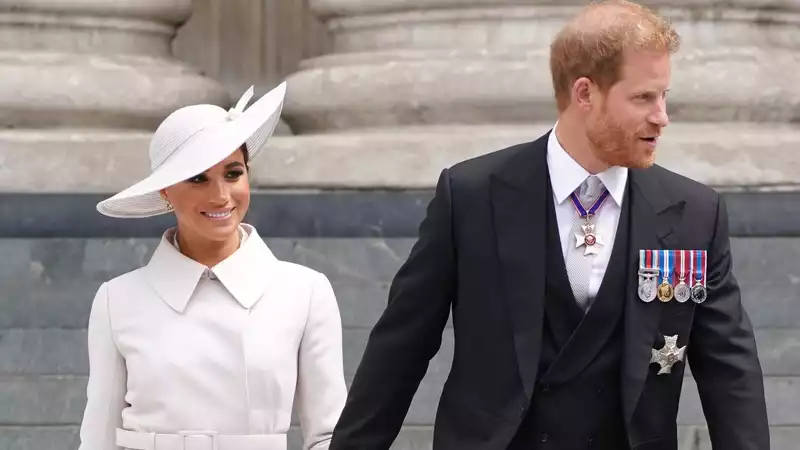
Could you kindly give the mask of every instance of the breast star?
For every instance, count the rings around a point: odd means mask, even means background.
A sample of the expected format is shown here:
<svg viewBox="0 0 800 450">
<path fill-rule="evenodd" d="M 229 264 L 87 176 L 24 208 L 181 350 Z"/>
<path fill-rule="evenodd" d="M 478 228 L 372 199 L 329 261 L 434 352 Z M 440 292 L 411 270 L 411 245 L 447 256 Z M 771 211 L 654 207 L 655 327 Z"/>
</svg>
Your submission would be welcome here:
<svg viewBox="0 0 800 450">
<path fill-rule="evenodd" d="M 664 336 L 665 340 L 665 344 L 660 350 L 652 349 L 650 364 L 655 363 L 659 364 L 660 368 L 658 375 L 666 374 L 670 374 L 674 364 L 679 361 L 684 361 L 685 352 L 686 346 L 677 348 L 677 343 L 678 336 Z"/>
</svg>

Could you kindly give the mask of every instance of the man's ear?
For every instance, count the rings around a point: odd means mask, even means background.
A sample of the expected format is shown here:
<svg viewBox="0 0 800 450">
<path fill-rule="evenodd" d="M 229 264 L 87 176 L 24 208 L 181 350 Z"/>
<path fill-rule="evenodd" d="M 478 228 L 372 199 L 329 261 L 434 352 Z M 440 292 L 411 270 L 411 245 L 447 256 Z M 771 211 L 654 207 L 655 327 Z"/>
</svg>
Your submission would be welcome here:
<svg viewBox="0 0 800 450">
<path fill-rule="evenodd" d="M 574 82 L 571 91 L 572 103 L 582 110 L 587 111 L 592 109 L 593 103 L 596 99 L 595 96 L 595 92 L 597 92 L 597 87 L 588 77 L 581 77 Z"/>
</svg>

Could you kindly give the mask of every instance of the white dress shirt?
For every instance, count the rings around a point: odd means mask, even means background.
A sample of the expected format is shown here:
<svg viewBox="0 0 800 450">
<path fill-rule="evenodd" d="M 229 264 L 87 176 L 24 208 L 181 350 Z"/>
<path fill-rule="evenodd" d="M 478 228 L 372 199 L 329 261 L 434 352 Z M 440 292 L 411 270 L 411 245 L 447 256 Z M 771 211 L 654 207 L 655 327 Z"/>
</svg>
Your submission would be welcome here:
<svg viewBox="0 0 800 450">
<path fill-rule="evenodd" d="M 147 266 L 108 281 L 99 288 L 92 307 L 88 329 L 90 368 L 86 407 L 80 433 L 80 450 L 117 450 L 115 429 L 172 434 L 187 430 L 209 430 L 228 435 L 279 435 L 282 440 L 289 428 L 295 398 L 306 449 L 327 449 L 332 432 L 343 408 L 347 394 L 343 372 L 341 319 L 331 284 L 324 275 L 299 265 L 277 260 L 252 226 L 242 225 L 248 235 L 234 254 L 210 269 L 180 253 L 172 243 L 173 230 L 166 232 Z"/>
<path fill-rule="evenodd" d="M 575 237 L 571 232 L 574 220 L 578 213 L 569 198 L 570 194 L 580 187 L 590 174 L 565 151 L 556 137 L 556 125 L 548 138 L 547 163 L 554 196 L 555 208 L 561 242 L 562 253 L 565 259 L 569 246 L 575 244 Z M 612 167 L 603 172 L 595 174 L 609 191 L 609 197 L 595 215 L 596 227 L 596 234 L 602 237 L 605 244 L 593 259 L 592 272 L 590 278 L 589 295 L 591 299 L 596 296 L 604 276 L 615 240 L 629 169 L 621 167 Z M 583 205 L 588 209 L 589 205 Z"/>
</svg>

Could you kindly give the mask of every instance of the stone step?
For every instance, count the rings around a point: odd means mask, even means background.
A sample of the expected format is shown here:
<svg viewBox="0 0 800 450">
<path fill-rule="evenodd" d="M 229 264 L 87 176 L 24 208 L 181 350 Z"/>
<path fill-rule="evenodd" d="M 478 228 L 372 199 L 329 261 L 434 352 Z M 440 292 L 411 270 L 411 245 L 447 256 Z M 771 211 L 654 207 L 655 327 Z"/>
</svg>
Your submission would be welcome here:
<svg viewBox="0 0 800 450">
<path fill-rule="evenodd" d="M 796 450 L 798 447 L 798 441 L 800 441 L 800 427 L 794 426 L 773 426 L 769 428 L 771 440 L 770 445 L 771 450 Z M 696 427 L 695 445 L 688 445 L 678 450 L 713 450 L 711 444 L 708 431 L 705 427 Z"/>
<path fill-rule="evenodd" d="M 800 377 L 765 377 L 764 382 L 769 421 L 771 426 L 793 426 L 800 425 L 800 411 L 797 407 L 800 402 Z M 687 377 L 684 383 L 678 417 L 678 424 L 683 425 L 704 425 L 705 421 L 699 396 L 695 382 L 692 378 Z"/>
<path fill-rule="evenodd" d="M 254 187 L 269 189 L 431 189 L 442 168 L 515 144 L 533 141 L 553 127 L 556 109 L 547 104 L 547 117 L 533 117 L 529 108 L 514 110 L 522 124 L 463 124 L 419 126 L 401 126 L 393 121 L 392 126 L 368 130 L 359 129 L 308 134 L 301 128 L 299 136 L 276 136 L 269 140 L 265 153 L 253 162 L 250 179 Z M 0 130 L 0 158 L 9 167 L 25 168 L 18 171 L 6 171 L 0 179 L 0 192 L 116 192 L 136 182 L 149 172 L 147 148 L 149 137 L 146 133 L 131 134 L 108 130 L 97 132 L 69 130 Z M 800 142 L 800 126 L 773 122 L 709 121 L 705 116 L 698 120 L 674 121 L 665 129 L 657 156 L 660 165 L 696 180 L 716 187 L 787 185 L 796 186 L 800 161 L 784 149 L 795 148 Z M 680 107 L 682 113 L 704 114 L 704 107 Z M 527 65 L 515 64 L 529 83 L 532 74 Z M 461 104 L 455 108 L 446 104 L 448 118 L 452 119 L 455 110 L 470 111 Z M 463 72 L 458 64 L 440 62 L 442 69 Z M 53 166 L 62 170 L 57 178 L 52 175 Z M 339 93 L 346 98 L 352 98 L 351 92 L 343 90 Z M 513 112 L 505 104 L 497 112 Z M 340 123 L 343 111 L 338 110 L 334 116 Z M 542 79 L 550 84 L 549 76 L 542 72 Z M 354 74 L 352 79 L 361 79 L 364 73 Z M 519 87 L 509 85 L 516 96 Z M 320 99 L 326 101 L 330 96 L 330 91 Z M 379 66 L 394 67 L 396 62 Z M 421 117 L 415 112 L 410 117 Z"/>
<path fill-rule="evenodd" d="M 272 238 L 360 238 L 364 237 L 401 238 L 415 237 L 427 206 L 434 194 L 434 188 L 406 190 L 353 190 L 349 187 L 345 189 L 310 190 L 289 188 L 252 189 L 248 221 L 267 231 Z M 175 224 L 174 215 L 163 215 L 143 221 L 122 221 L 97 214 L 95 207 L 98 202 L 110 196 L 111 192 L 89 192 L 78 190 L 61 193 L 50 192 L 39 184 L 34 192 L 4 191 L 0 185 L 0 238 L 119 238 L 159 238 L 165 229 Z M 774 183 L 761 178 L 757 186 L 743 184 L 716 186 L 727 204 L 731 237 L 800 237 L 800 180 L 794 186 Z"/>
<path fill-rule="evenodd" d="M 56 375 L 88 375 L 88 365 L 86 331 L 80 329 L 0 329 L 0 375 L 33 375 L 37 376 Z M 763 372 L 767 376 L 800 376 L 800 328 L 792 329 L 756 329 L 756 335 Z M 371 329 L 363 328 L 344 328 L 343 333 L 343 350 L 344 368 L 346 376 L 353 376 L 362 357 Z M 449 329 L 443 333 L 441 349 L 429 367 L 429 372 L 448 373 L 453 355 L 453 332 Z"/>
<path fill-rule="evenodd" d="M 0 448 L 7 450 L 55 450 L 76 449 L 79 444 L 79 426 L 0 426 Z M 432 446 L 433 427 L 404 426 L 401 430 L 391 450 L 430 450 Z M 679 445 L 678 450 L 712 450 L 708 432 L 704 427 L 686 426 L 679 426 Z M 800 438 L 800 426 L 778 426 L 770 428 L 772 450 L 796 450 L 797 442 Z M 301 431 L 296 427 L 291 427 L 288 436 L 288 450 L 300 450 L 302 443 Z"/>
<path fill-rule="evenodd" d="M 78 448 L 80 442 L 79 435 L 79 426 L 20 426 L 6 427 L 0 426 L 0 448 L 6 450 L 62 450 Z M 432 427 L 425 427 L 405 426 L 401 431 L 392 449 L 397 450 L 420 450 L 426 448 L 431 448 L 432 436 Z M 294 425 L 288 433 L 288 450 L 300 450 L 302 446 L 302 436 L 300 428 Z"/>
<path fill-rule="evenodd" d="M 0 312 L 0 328 L 85 328 L 90 305 L 98 286 L 105 280 L 145 264 L 158 241 L 150 239 L 0 239 L 0 254 L 16 256 L 0 260 Z M 405 259 L 414 242 L 413 238 L 336 238 L 280 239 L 268 239 L 268 243 L 279 258 L 300 263 L 321 271 L 330 278 L 338 297 L 344 326 L 369 328 L 376 322 L 386 305 L 388 288 L 395 273 Z M 800 326 L 800 269 L 795 262 L 800 260 L 800 238 L 737 238 L 732 240 L 735 273 L 741 286 L 744 304 L 757 328 L 789 328 Z"/>
<path fill-rule="evenodd" d="M 67 375 L 55 376 L 8 376 L 0 375 L 0 426 L 55 425 L 70 425 L 79 424 L 82 418 L 86 400 L 86 389 L 87 377 Z M 408 412 L 406 424 L 423 426 L 432 424 L 445 374 L 435 371 L 430 371 L 423 380 Z M 348 376 L 345 381 L 349 387 L 353 377 Z M 297 424 L 297 419 L 293 416 L 293 423 Z"/>
<path fill-rule="evenodd" d="M 83 376 L 28 376 L 20 377 L 0 376 L 0 425 L 69 425 L 80 424 L 85 404 L 85 390 L 87 378 Z M 795 406 L 800 403 L 800 375 L 791 377 L 766 377 L 764 381 L 767 399 L 770 424 L 774 426 L 793 426 L 800 425 L 800 413 Z M 433 424 L 446 372 L 433 370 L 426 375 L 418 390 L 406 417 L 405 424 L 423 426 Z M 701 425 L 705 423 L 697 390 L 693 380 L 687 376 L 684 385 L 678 419 L 680 425 Z M 352 377 L 347 377 L 348 387 Z"/>
<path fill-rule="evenodd" d="M 85 397 L 86 377 L 80 376 L 48 376 L 36 377 L 0 376 L 0 426 L 29 425 L 72 425 L 80 423 L 85 405 Z"/>
<path fill-rule="evenodd" d="M 0 374 L 5 375 L 0 382 L 0 392 L 4 392 L 8 402 L 0 402 L 0 420 L 3 424 L 3 414 L 7 415 L 6 420 L 21 420 L 14 423 L 72 423 L 80 418 L 76 415 L 85 399 L 85 376 L 88 372 L 85 350 L 85 330 L 6 330 L 0 332 Z M 761 329 L 757 334 L 770 404 L 770 418 L 773 424 L 800 424 L 800 416 L 792 409 L 800 400 L 800 329 Z M 449 330 L 444 333 L 441 351 L 433 360 L 408 413 L 407 423 L 422 425 L 432 423 L 443 384 L 449 371 L 453 354 L 453 333 Z M 360 361 L 369 331 L 365 329 L 345 329 L 344 334 L 344 356 L 346 377 L 350 381 Z M 682 424 L 703 424 L 702 412 L 693 379 L 687 377 L 680 417 Z"/>
<path fill-rule="evenodd" d="M 77 449 L 79 444 L 79 438 L 78 433 L 80 429 L 76 426 L 0 426 L 0 448 L 8 450 L 56 450 Z"/>
</svg>

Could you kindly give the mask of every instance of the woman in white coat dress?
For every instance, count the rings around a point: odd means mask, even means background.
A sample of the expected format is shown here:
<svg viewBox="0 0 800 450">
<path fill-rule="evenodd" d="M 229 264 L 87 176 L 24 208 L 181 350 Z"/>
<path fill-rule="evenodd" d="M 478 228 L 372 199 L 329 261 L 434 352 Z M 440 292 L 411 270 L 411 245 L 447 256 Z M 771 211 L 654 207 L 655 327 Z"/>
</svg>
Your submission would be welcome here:
<svg viewBox="0 0 800 450">
<path fill-rule="evenodd" d="M 311 269 L 276 259 L 253 226 L 241 222 L 249 207 L 248 161 L 259 154 L 278 122 L 285 92 L 283 83 L 244 110 L 252 95 L 252 87 L 230 111 L 211 105 L 193 105 L 174 112 L 159 126 L 150 144 L 151 176 L 97 205 L 99 211 L 108 216 L 122 218 L 146 217 L 173 212 L 178 226 L 165 232 L 148 265 L 103 283 L 94 298 L 88 325 L 89 376 L 86 407 L 80 431 L 80 450 L 140 449 L 145 450 L 285 450 L 295 398 L 305 449 L 327 449 L 330 437 L 345 402 L 340 315 L 331 285 L 325 276 Z"/>
</svg>

